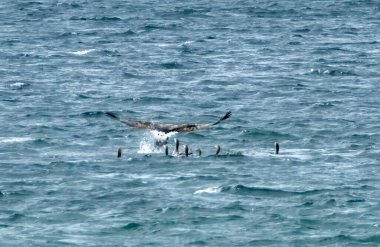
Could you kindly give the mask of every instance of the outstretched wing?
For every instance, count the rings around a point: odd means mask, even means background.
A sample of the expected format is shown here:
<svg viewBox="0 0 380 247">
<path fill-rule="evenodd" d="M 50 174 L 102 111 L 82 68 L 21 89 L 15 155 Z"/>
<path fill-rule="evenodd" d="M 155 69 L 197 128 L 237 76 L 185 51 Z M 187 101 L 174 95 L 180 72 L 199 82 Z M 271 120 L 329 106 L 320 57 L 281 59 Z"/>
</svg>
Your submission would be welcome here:
<svg viewBox="0 0 380 247">
<path fill-rule="evenodd" d="M 123 120 L 119 118 L 119 117 L 114 114 L 110 112 L 106 112 L 106 116 L 107 115 L 129 126 L 134 127 L 140 128 L 155 129 L 155 124 L 151 123 L 152 122 L 137 121 L 133 121 Z"/>
<path fill-rule="evenodd" d="M 106 112 L 107 115 L 127 125 L 132 127 L 143 128 L 149 129 L 156 130 L 166 133 L 173 132 L 188 132 L 193 131 L 199 129 L 209 128 L 210 127 L 218 124 L 223 121 L 231 117 L 231 112 L 229 111 L 221 118 L 216 122 L 215 123 L 203 124 L 182 124 L 178 125 L 168 124 L 155 124 L 151 122 L 137 121 L 132 121 L 122 120 L 117 116 L 114 114 L 110 112 Z"/>
<path fill-rule="evenodd" d="M 165 126 L 162 131 L 166 133 L 171 132 L 186 132 L 195 131 L 193 130 L 208 128 L 218 124 L 223 121 L 229 118 L 230 118 L 232 113 L 229 111 L 215 123 L 203 124 L 189 124 L 175 125 Z"/>
</svg>

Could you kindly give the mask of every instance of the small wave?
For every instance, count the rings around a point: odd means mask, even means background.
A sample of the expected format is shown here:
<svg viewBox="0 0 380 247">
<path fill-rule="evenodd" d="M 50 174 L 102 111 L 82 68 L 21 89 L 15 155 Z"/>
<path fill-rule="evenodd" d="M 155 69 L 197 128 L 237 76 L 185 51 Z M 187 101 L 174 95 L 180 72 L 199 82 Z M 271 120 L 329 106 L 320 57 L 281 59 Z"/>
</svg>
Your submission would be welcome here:
<svg viewBox="0 0 380 247">
<path fill-rule="evenodd" d="M 174 24 L 160 25 L 162 24 L 150 23 L 152 24 L 148 24 L 143 27 L 146 31 L 151 31 L 163 29 L 161 30 L 171 30 L 176 28 L 177 26 L 177 25 L 173 23 Z"/>
<path fill-rule="evenodd" d="M 123 101 L 136 101 L 140 100 L 140 98 L 130 97 L 123 99 Z"/>
<path fill-rule="evenodd" d="M 142 227 L 142 224 L 137 223 L 133 222 L 129 223 L 128 224 L 121 227 L 124 230 L 136 230 Z"/>
<path fill-rule="evenodd" d="M 237 185 L 235 186 L 231 186 L 223 187 L 222 191 L 235 193 L 241 195 L 263 196 L 277 196 L 275 197 L 283 196 L 287 196 L 306 195 L 310 195 L 322 193 L 327 191 L 329 190 L 322 189 L 318 189 L 302 191 L 290 191 L 279 189 L 274 188 L 252 187 L 241 185 Z"/>
<path fill-rule="evenodd" d="M 323 69 L 316 69 L 312 68 L 311 70 L 310 68 L 310 74 L 322 75 L 337 76 L 356 76 L 357 74 L 355 72 L 346 70 L 336 69 L 329 68 Z"/>
<path fill-rule="evenodd" d="M 208 175 L 196 175 L 196 179 L 201 180 L 208 180 L 206 181 L 213 180 L 218 180 L 222 179 L 218 176 Z"/>
<path fill-rule="evenodd" d="M 113 173 L 101 174 L 96 174 L 91 176 L 92 178 L 101 179 L 113 179 L 119 177 L 123 176 L 122 175 L 121 173 L 116 173 L 117 172 Z"/>
<path fill-rule="evenodd" d="M 101 53 L 107 56 L 113 57 L 122 56 L 120 55 L 118 50 L 112 50 L 104 49 L 106 50 L 102 50 Z"/>
<path fill-rule="evenodd" d="M 95 18 L 96 20 L 107 21 L 121 21 L 122 19 L 118 17 L 101 17 L 99 18 Z"/>
<path fill-rule="evenodd" d="M 8 86 L 12 89 L 19 90 L 24 88 L 28 86 L 30 84 L 20 82 L 16 82 L 11 84 Z"/>
<path fill-rule="evenodd" d="M 124 78 L 130 79 L 135 78 L 139 78 L 139 76 L 135 74 L 128 72 L 123 72 L 123 74 L 122 74 Z"/>
<path fill-rule="evenodd" d="M 299 28 L 293 31 L 296 33 L 309 33 L 311 30 L 309 28 L 303 27 L 305 28 Z"/>
<path fill-rule="evenodd" d="M 164 102 L 166 102 L 170 100 L 170 98 L 166 97 L 159 97 L 149 96 L 145 96 L 147 97 L 134 98 L 134 101 L 140 101 L 142 103 L 154 103 L 158 104 Z"/>
<path fill-rule="evenodd" d="M 17 221 L 21 219 L 26 218 L 26 216 L 22 214 L 17 213 L 13 213 L 9 218 L 10 221 Z"/>
<path fill-rule="evenodd" d="M 83 246 L 87 243 L 86 240 L 79 239 L 76 237 L 72 237 L 70 238 L 62 239 L 58 239 L 57 242 L 60 243 L 65 244 L 63 245 L 78 246 Z"/>
<path fill-rule="evenodd" d="M 70 52 L 71 54 L 79 56 L 85 55 L 94 51 L 96 50 L 94 49 L 88 49 L 84 50 L 72 52 Z"/>
<path fill-rule="evenodd" d="M 156 46 L 162 48 L 173 47 L 176 45 L 169 43 L 159 43 L 157 44 L 156 45 Z"/>
<path fill-rule="evenodd" d="M 31 141 L 34 139 L 30 137 L 0 137 L 0 143 L 17 143 Z"/>
<path fill-rule="evenodd" d="M 214 194 L 222 192 L 222 187 L 209 187 L 207 188 L 198 190 L 193 193 L 196 194 L 201 194 L 205 193 L 210 194 Z"/>
<path fill-rule="evenodd" d="M 78 33 L 76 32 L 62 32 L 64 33 L 60 33 L 58 36 L 62 38 L 67 37 L 78 35 Z"/>
<path fill-rule="evenodd" d="M 80 21 L 84 21 L 88 20 L 93 21 L 103 21 L 107 22 L 116 21 L 121 21 L 122 19 L 118 17 L 83 17 L 74 16 L 70 17 L 70 20 Z"/>
<path fill-rule="evenodd" d="M 291 139 L 296 139 L 296 137 L 290 134 L 277 132 L 278 131 L 266 130 L 254 129 L 252 130 L 244 130 L 242 131 L 242 135 L 248 137 L 264 137 L 279 138 L 288 140 Z"/>
<path fill-rule="evenodd" d="M 193 246 L 207 246 L 209 245 L 208 242 L 201 240 L 194 240 L 196 241 L 192 241 L 188 242 L 188 245 Z"/>
<path fill-rule="evenodd" d="M 280 152 L 279 154 L 275 154 L 275 148 L 262 148 L 252 149 L 245 151 L 245 155 L 249 156 L 253 156 L 263 158 L 269 157 L 278 158 L 292 159 L 296 160 L 300 160 L 304 161 L 313 159 L 313 151 L 315 151 L 316 150 L 304 149 L 284 148 L 280 146 Z"/>
<path fill-rule="evenodd" d="M 376 244 L 380 243 L 380 234 L 374 234 L 376 235 L 372 235 L 365 237 L 361 238 L 360 241 L 368 243 L 368 242 L 372 243 L 376 243 Z"/>
<path fill-rule="evenodd" d="M 235 157 L 238 158 L 245 157 L 245 155 L 240 151 L 235 151 L 237 152 L 231 151 L 227 151 L 226 153 L 218 154 L 217 157 L 220 158 L 231 158 Z M 217 155 L 213 155 L 211 156 L 215 156 Z"/>
<path fill-rule="evenodd" d="M 287 43 L 290 45 L 295 45 L 293 46 L 299 45 L 303 44 L 302 43 L 298 41 L 291 41 Z"/>
<path fill-rule="evenodd" d="M 313 108 L 330 108 L 335 106 L 333 102 L 317 102 L 319 103 L 315 103 L 310 107 Z"/>
<path fill-rule="evenodd" d="M 122 36 L 129 36 L 136 35 L 137 33 L 131 30 L 127 30 L 127 31 L 116 33 L 113 35 Z"/>
<path fill-rule="evenodd" d="M 231 190 L 235 193 L 240 194 L 262 195 L 263 196 L 267 195 L 268 196 L 287 196 L 296 194 L 295 192 L 291 192 L 279 189 L 269 188 L 253 187 L 249 187 L 242 185 L 236 185 L 229 190 Z"/>
<path fill-rule="evenodd" d="M 70 20 L 79 21 L 91 20 L 91 18 L 81 17 L 76 16 L 72 16 L 71 18 L 70 16 Z"/>
<path fill-rule="evenodd" d="M 148 24 L 144 26 L 145 31 L 146 30 L 150 30 L 159 29 L 161 28 L 161 26 L 153 24 Z"/>
<path fill-rule="evenodd" d="M 68 8 L 74 8 L 74 9 L 82 7 L 83 6 L 78 3 L 72 2 L 70 3 L 57 3 L 57 6 Z"/>
<path fill-rule="evenodd" d="M 166 69 L 179 69 L 183 68 L 183 65 L 177 62 L 167 62 L 165 63 L 161 63 L 161 66 Z"/>
<path fill-rule="evenodd" d="M 347 203 L 360 203 L 365 202 L 367 201 L 363 198 L 353 198 L 348 200 L 347 199 Z"/>
<path fill-rule="evenodd" d="M 98 117 L 103 115 L 105 113 L 101 111 L 89 111 L 81 113 L 82 116 L 87 117 Z"/>
<path fill-rule="evenodd" d="M 355 240 L 355 238 L 351 236 L 342 234 L 339 234 L 339 235 L 328 237 L 324 237 L 319 240 L 319 243 L 320 241 L 321 245 L 326 246 L 327 243 L 335 243 L 336 241 L 340 242 L 347 241 Z"/>
<path fill-rule="evenodd" d="M 185 15 L 194 15 L 201 16 L 209 12 L 210 12 L 210 8 L 178 8 L 176 11 L 180 16 Z"/>
</svg>

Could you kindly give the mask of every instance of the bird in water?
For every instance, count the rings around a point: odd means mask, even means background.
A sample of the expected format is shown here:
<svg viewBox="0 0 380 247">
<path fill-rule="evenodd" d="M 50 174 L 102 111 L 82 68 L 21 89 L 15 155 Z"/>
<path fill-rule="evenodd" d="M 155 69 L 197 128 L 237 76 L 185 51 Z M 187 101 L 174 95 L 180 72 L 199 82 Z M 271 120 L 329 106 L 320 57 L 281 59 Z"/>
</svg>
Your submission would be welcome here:
<svg viewBox="0 0 380 247">
<path fill-rule="evenodd" d="M 175 148 L 172 155 L 176 157 L 183 156 L 187 157 L 192 154 L 189 150 L 189 149 L 188 145 L 184 145 L 184 150 L 186 151 L 182 152 L 179 152 L 179 141 L 176 137 L 174 140 L 175 144 Z"/>
<path fill-rule="evenodd" d="M 275 142 L 275 154 L 279 154 L 279 151 L 280 147 L 278 142 Z"/>
<path fill-rule="evenodd" d="M 186 145 L 184 146 L 185 150 L 185 157 L 187 157 L 192 153 L 189 153 L 189 150 L 188 145 Z"/>
<path fill-rule="evenodd" d="M 221 150 L 221 148 L 219 144 L 217 145 L 216 146 L 216 156 L 218 156 Z"/>
<path fill-rule="evenodd" d="M 179 141 L 176 137 L 174 140 L 175 144 L 175 149 L 173 150 L 173 154 L 171 155 L 175 156 L 179 156 Z"/>
</svg>

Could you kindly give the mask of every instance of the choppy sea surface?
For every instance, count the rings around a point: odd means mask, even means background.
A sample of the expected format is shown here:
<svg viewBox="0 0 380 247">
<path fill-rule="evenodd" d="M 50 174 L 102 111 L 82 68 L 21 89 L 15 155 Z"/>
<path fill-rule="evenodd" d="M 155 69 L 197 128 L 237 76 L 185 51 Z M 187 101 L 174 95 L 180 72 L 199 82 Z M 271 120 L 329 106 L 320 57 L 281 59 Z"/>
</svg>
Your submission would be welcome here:
<svg viewBox="0 0 380 247">
<path fill-rule="evenodd" d="M 376 0 L 295 1 L 203 1 L 144 0 L 138 1 L 106 0 L 29 0 L 0 2 L 0 246 L 380 246 L 380 2 Z M 154 145 L 157 132 L 129 127 L 107 116 L 110 111 L 124 119 L 178 124 L 215 122 L 228 111 L 232 111 L 231 118 L 211 128 L 187 133 L 170 133 L 169 138 L 169 153 L 174 149 L 174 138 L 189 146 L 191 151 L 202 149 L 202 157 L 165 157 L 163 148 Z M 274 154 L 274 142 L 280 143 L 280 154 Z M 221 146 L 221 155 L 214 155 L 217 143 Z M 122 147 L 123 155 L 117 159 L 117 149 Z"/>
</svg>

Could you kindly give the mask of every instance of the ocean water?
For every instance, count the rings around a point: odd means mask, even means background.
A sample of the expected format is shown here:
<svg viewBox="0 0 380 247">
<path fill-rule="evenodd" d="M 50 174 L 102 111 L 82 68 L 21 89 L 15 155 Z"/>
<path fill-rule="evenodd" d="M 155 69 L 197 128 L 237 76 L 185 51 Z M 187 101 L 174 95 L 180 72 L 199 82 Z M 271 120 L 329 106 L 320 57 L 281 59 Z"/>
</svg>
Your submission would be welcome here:
<svg viewBox="0 0 380 247">
<path fill-rule="evenodd" d="M 380 4 L 378 0 L 253 1 L 93 0 L 16 0 L 0 2 L 0 246 L 380 246 Z M 170 133 L 169 138 L 169 153 L 173 150 L 175 137 L 193 152 L 200 147 L 203 156 L 165 157 L 163 149 L 153 145 L 159 133 L 125 126 L 104 114 L 109 111 L 126 119 L 178 124 L 214 122 L 228 111 L 232 111 L 231 118 L 212 128 L 186 133 Z M 280 154 L 274 155 L 274 142 L 280 143 Z M 215 156 L 215 147 L 219 143 L 222 155 Z M 117 158 L 117 148 L 123 148 L 123 157 Z"/>
</svg>

